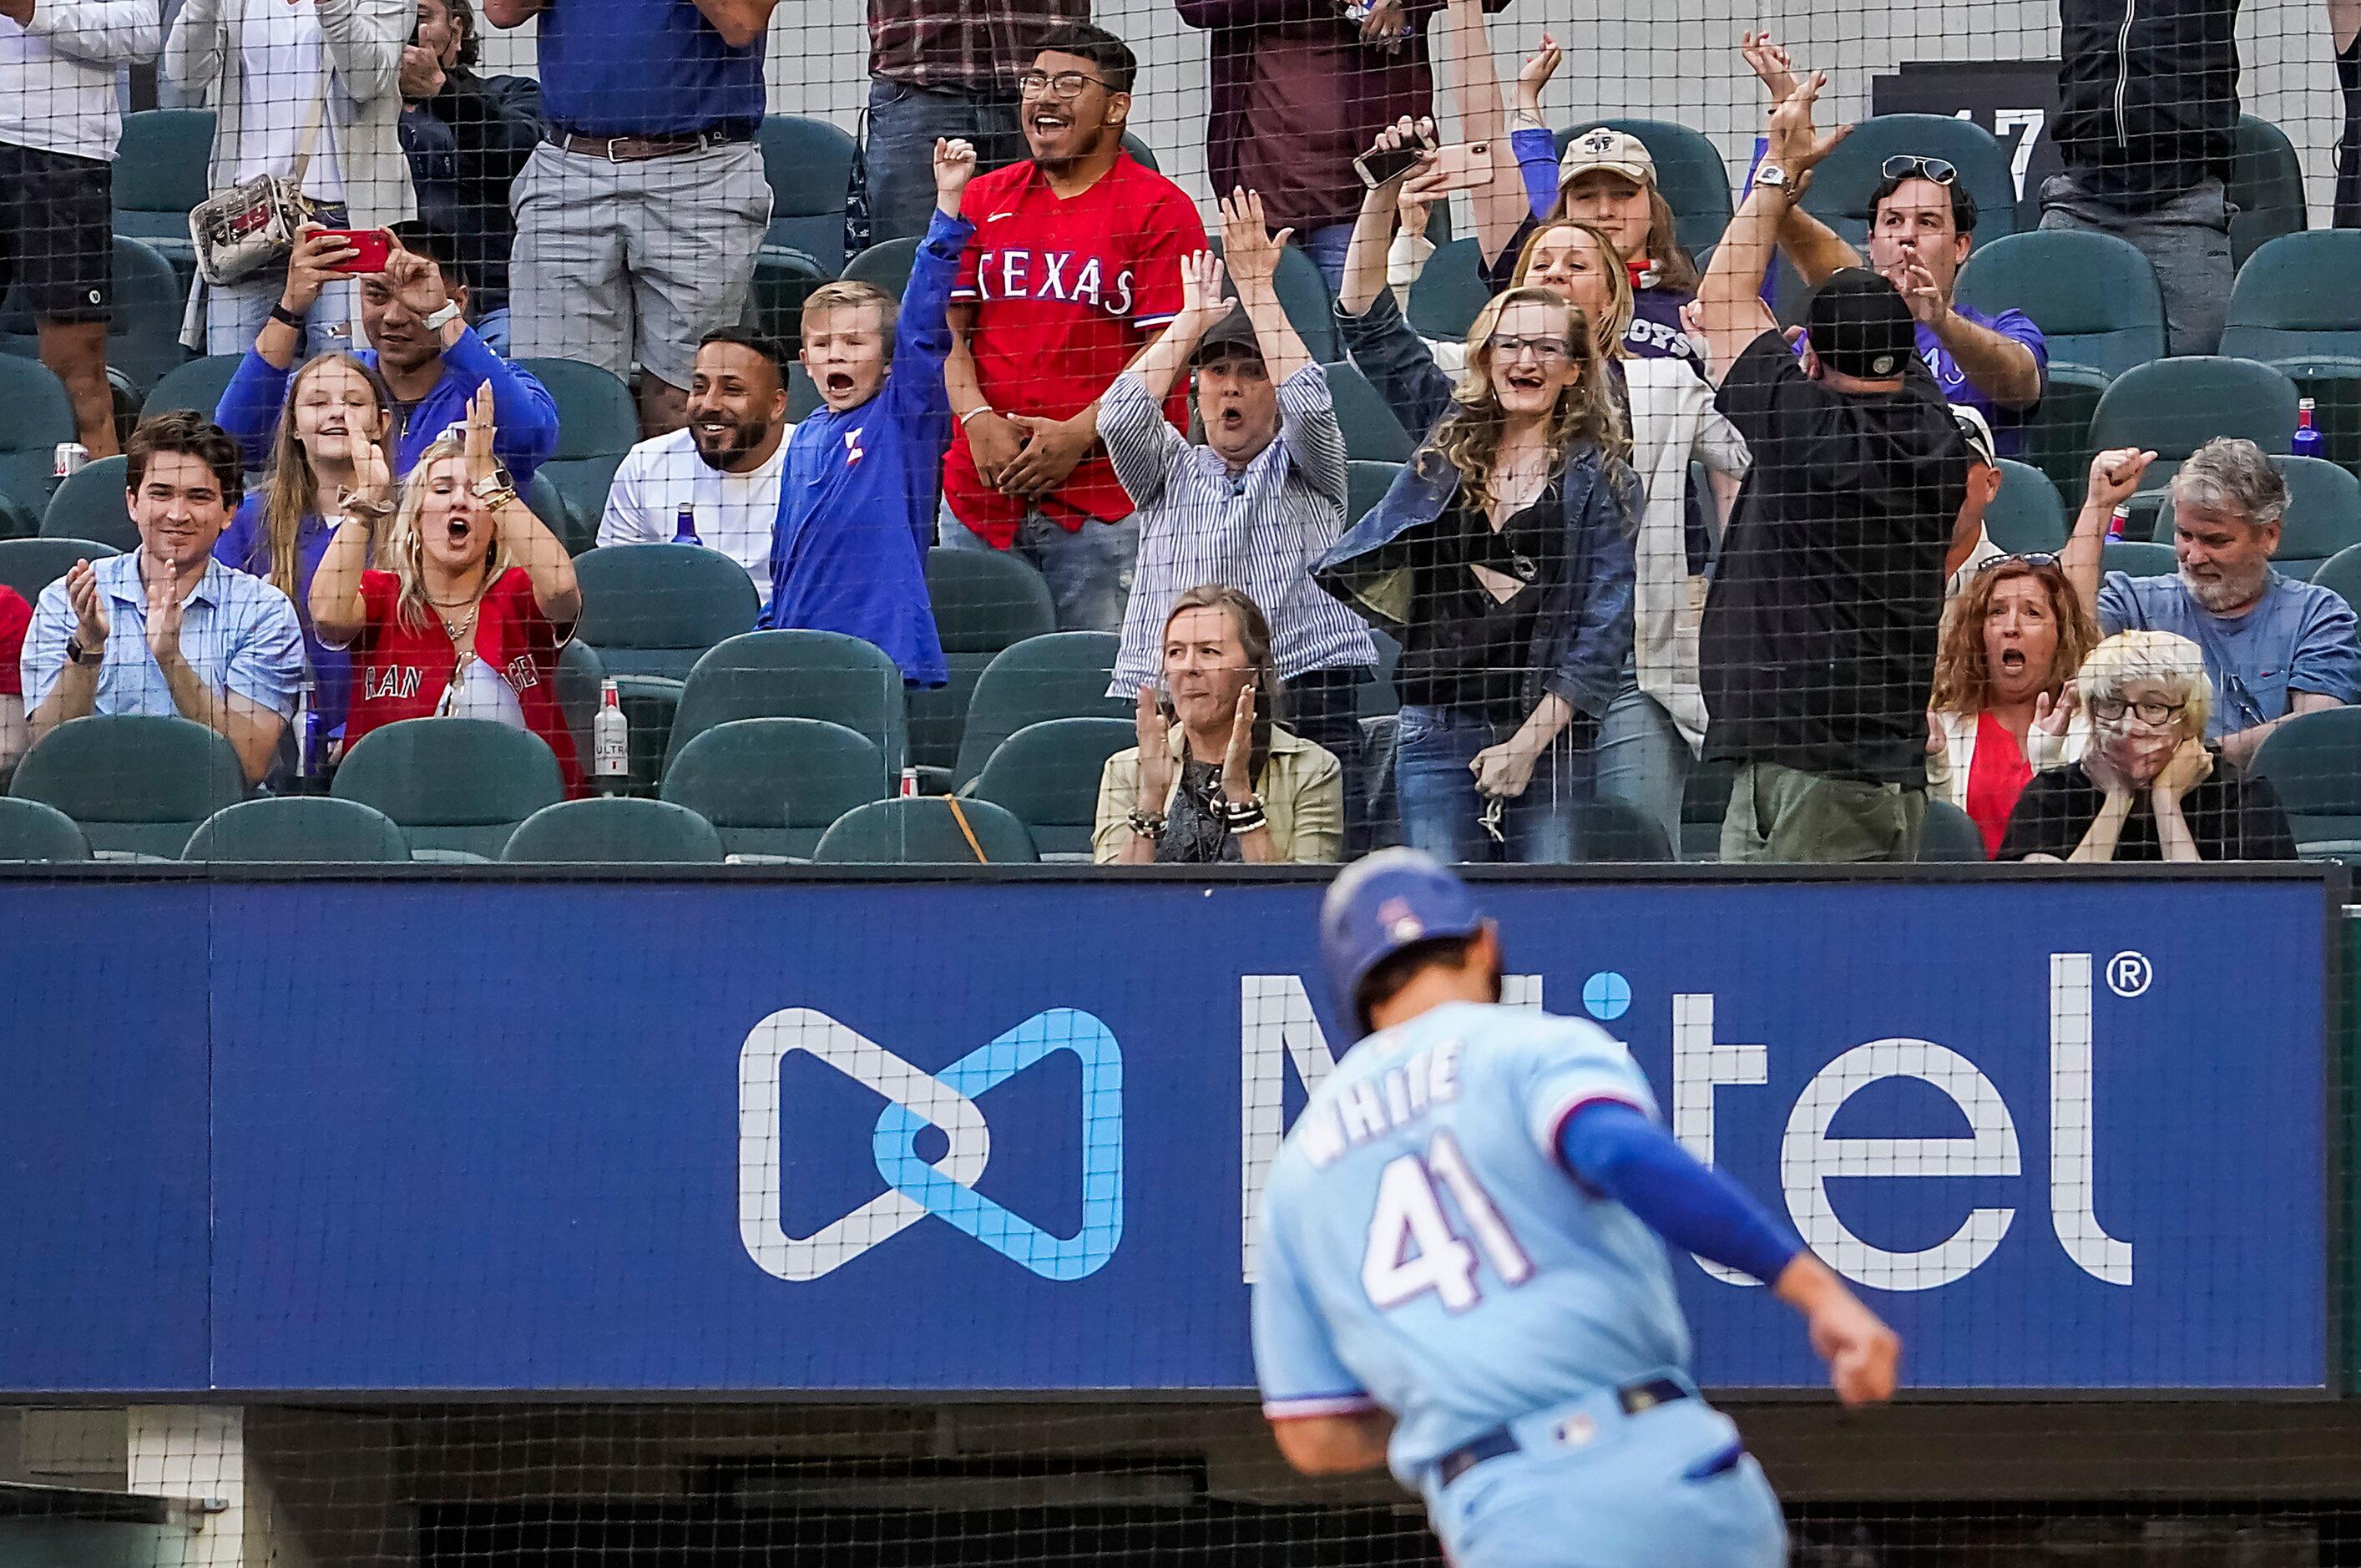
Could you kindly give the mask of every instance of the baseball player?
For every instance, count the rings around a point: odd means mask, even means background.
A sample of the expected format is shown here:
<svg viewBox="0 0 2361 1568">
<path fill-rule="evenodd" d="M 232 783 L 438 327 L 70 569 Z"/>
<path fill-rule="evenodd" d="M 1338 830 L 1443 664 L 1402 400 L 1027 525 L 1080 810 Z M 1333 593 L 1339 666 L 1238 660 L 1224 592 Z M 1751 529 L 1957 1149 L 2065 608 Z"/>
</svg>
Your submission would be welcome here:
<svg viewBox="0 0 2361 1568">
<path fill-rule="evenodd" d="M 1359 1040 L 1310 1099 L 1276 1159 L 1265 1192 L 1252 1331 L 1265 1410 L 1285 1459 L 1304 1474 L 1346 1473 L 1384 1464 L 1422 1498 L 1455 1568 L 1757 1568 L 1784 1561 L 1785 1534 L 1777 1501 L 1729 1419 L 1705 1405 L 1688 1374 L 1689 1334 L 1675 1296 L 1666 1244 L 1753 1275 L 1797 1310 L 1848 1406 L 1888 1398 L 1894 1387 L 1900 1342 L 1838 1278 L 1729 1179 L 1694 1160 L 1662 1127 L 1650 1086 L 1622 1045 L 1588 1022 L 1501 1007 L 1499 939 L 1464 883 L 1428 857 L 1403 849 L 1367 857 L 1340 875 L 1323 905 L 1320 938 L 1338 1022 Z"/>
</svg>

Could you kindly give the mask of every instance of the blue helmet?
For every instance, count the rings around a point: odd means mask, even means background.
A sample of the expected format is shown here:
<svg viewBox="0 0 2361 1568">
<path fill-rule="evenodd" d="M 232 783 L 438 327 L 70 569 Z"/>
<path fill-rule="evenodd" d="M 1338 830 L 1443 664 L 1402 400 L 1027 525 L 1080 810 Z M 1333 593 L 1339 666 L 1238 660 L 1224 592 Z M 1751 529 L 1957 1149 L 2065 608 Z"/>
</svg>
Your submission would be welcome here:
<svg viewBox="0 0 2361 1568">
<path fill-rule="evenodd" d="M 1324 898 L 1320 919 L 1321 951 L 1330 983 L 1334 1016 L 1357 1040 L 1370 1030 L 1354 999 L 1363 981 L 1377 966 L 1404 948 L 1419 943 L 1475 936 L 1484 927 L 1485 917 L 1467 885 L 1432 857 L 1419 850 L 1400 848 L 1378 851 L 1351 865 L 1334 881 Z"/>
</svg>

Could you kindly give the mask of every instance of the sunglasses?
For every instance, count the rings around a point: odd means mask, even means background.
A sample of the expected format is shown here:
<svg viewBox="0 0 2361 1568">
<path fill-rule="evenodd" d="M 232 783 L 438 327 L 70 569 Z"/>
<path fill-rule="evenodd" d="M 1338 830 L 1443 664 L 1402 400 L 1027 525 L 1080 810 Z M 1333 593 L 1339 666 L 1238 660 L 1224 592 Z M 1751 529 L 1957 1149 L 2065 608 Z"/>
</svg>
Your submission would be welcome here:
<svg viewBox="0 0 2361 1568">
<path fill-rule="evenodd" d="M 1882 166 L 1882 176 L 1888 181 L 1913 178 L 1924 178 L 1944 186 L 1954 184 L 1958 178 L 1958 167 L 1945 159 L 1907 155 L 1897 155 L 1887 158 Z"/>
<path fill-rule="evenodd" d="M 2005 567 L 2017 566 L 2036 569 L 2062 566 L 2062 558 L 2056 554 L 2046 552 L 2025 552 L 1997 556 L 1982 563 L 1976 569 L 1977 575 Z"/>
</svg>

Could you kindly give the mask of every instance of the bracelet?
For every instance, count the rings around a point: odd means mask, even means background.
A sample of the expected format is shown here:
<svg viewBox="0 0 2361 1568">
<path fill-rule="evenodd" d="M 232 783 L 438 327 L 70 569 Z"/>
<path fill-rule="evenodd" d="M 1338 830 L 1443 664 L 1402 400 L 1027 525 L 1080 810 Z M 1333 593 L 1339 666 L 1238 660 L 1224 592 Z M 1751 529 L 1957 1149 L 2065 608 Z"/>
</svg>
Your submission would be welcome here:
<svg viewBox="0 0 2361 1568">
<path fill-rule="evenodd" d="M 372 526 L 393 515 L 397 509 L 393 504 L 370 499 L 359 492 L 347 488 L 341 491 L 338 499 L 339 510 L 346 518 L 357 518 Z"/>
<path fill-rule="evenodd" d="M 981 405 L 958 417 L 958 424 L 963 429 L 973 419 L 983 413 L 995 411 L 988 404 Z"/>
<path fill-rule="evenodd" d="M 1219 807 L 1232 835 L 1241 835 L 1267 826 L 1266 804 L 1258 794 L 1242 805 L 1224 800 Z"/>
<path fill-rule="evenodd" d="M 1166 817 L 1162 813 L 1148 814 L 1135 808 L 1128 816 L 1128 826 L 1133 833 L 1144 839 L 1154 840 L 1160 838 L 1166 823 Z"/>
<path fill-rule="evenodd" d="M 307 325 L 306 317 L 289 311 L 282 302 L 274 302 L 269 312 L 269 319 L 288 326 L 300 334 L 305 332 Z"/>
</svg>

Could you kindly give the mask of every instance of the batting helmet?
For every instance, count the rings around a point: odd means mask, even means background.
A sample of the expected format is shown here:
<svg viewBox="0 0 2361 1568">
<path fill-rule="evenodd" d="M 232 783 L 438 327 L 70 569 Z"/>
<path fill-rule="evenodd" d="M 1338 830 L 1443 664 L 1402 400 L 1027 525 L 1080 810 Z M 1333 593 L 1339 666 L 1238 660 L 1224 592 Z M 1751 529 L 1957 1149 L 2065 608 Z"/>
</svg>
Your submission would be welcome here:
<svg viewBox="0 0 2361 1568">
<path fill-rule="evenodd" d="M 1486 919 L 1467 885 L 1427 853 L 1400 847 L 1373 853 L 1347 868 L 1332 885 L 1323 901 L 1320 923 L 1322 955 L 1331 985 L 1335 1017 L 1351 1028 L 1356 1040 L 1370 1031 L 1355 996 L 1370 972 L 1391 956 L 1418 943 L 1471 937 L 1482 929 Z"/>
</svg>

